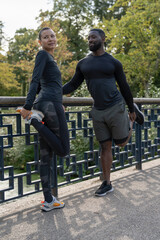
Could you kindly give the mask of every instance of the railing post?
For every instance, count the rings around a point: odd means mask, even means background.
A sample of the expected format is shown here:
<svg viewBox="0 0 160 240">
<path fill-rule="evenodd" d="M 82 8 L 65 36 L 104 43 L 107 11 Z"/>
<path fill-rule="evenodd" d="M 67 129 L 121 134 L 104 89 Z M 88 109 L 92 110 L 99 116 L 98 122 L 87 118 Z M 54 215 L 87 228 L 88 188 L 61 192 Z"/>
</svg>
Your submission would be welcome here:
<svg viewBox="0 0 160 240">
<path fill-rule="evenodd" d="M 136 141 L 136 159 L 138 162 L 136 165 L 136 169 L 138 170 L 142 170 L 142 134 L 141 127 L 140 125 L 136 123 L 135 129 L 135 133 L 136 139 L 135 137 Z M 141 105 L 138 104 L 139 109 L 141 110 Z"/>
</svg>

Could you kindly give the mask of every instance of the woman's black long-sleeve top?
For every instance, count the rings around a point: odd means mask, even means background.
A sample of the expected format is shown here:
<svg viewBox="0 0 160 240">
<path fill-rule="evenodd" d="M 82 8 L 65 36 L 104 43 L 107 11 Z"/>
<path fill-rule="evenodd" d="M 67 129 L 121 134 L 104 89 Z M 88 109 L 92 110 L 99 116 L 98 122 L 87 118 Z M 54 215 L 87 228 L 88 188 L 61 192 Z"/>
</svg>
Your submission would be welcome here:
<svg viewBox="0 0 160 240">
<path fill-rule="evenodd" d="M 59 69 L 55 61 L 54 60 L 53 56 L 46 51 L 44 50 L 40 50 L 37 55 L 36 57 L 35 64 L 32 76 L 32 80 L 30 86 L 29 91 L 27 95 L 25 104 L 23 107 L 28 110 L 31 110 L 33 103 L 44 101 L 62 102 L 62 87 L 61 74 Z M 40 90 L 37 99 L 35 100 L 37 92 L 39 88 L 40 85 Z"/>
</svg>

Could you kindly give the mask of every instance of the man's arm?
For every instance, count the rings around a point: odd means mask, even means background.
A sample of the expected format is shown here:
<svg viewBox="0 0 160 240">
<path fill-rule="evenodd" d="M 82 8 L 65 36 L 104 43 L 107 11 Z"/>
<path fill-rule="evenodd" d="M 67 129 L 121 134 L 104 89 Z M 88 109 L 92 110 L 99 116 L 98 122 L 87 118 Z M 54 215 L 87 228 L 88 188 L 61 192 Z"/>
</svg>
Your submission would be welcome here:
<svg viewBox="0 0 160 240">
<path fill-rule="evenodd" d="M 123 70 L 122 64 L 117 60 L 116 63 L 116 69 L 115 74 L 116 80 L 119 86 L 120 90 L 120 91 L 126 102 L 126 103 L 128 106 L 130 113 L 133 113 L 134 112 L 133 97 L 129 86 L 126 80 L 126 77 Z"/>
<path fill-rule="evenodd" d="M 77 64 L 76 71 L 72 79 L 67 83 L 63 86 L 63 94 L 68 94 L 74 91 L 81 85 L 84 80 L 84 77 L 81 71 L 80 72 L 79 64 Z"/>
</svg>

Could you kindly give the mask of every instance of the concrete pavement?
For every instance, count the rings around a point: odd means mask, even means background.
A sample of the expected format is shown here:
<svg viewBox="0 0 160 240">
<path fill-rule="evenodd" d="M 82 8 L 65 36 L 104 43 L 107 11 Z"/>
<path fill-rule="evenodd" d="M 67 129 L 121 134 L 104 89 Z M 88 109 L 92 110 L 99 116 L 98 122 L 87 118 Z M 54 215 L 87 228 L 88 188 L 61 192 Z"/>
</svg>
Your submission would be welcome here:
<svg viewBox="0 0 160 240">
<path fill-rule="evenodd" d="M 143 171 L 135 170 L 135 167 L 132 167 L 112 173 L 112 184 L 115 190 L 104 197 L 95 197 L 94 193 L 101 183 L 99 177 L 79 183 L 64 187 L 59 189 L 59 198 L 65 202 L 66 206 L 62 209 L 57 209 L 47 213 L 40 211 L 40 202 L 42 198 L 42 193 L 38 193 L 33 195 L 2 204 L 0 206 L 0 239 L 3 240 L 160 240 L 160 158 L 147 163 L 143 163 Z"/>
</svg>

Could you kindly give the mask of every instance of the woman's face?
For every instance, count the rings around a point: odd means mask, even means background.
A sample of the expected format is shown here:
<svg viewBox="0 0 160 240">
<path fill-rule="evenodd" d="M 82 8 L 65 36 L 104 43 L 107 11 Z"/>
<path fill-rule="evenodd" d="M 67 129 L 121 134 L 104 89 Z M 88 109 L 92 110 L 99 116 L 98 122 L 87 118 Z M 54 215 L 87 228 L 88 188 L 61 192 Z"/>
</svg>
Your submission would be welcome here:
<svg viewBox="0 0 160 240">
<path fill-rule="evenodd" d="M 51 52 L 56 48 L 57 42 L 56 36 L 53 30 L 52 29 L 48 29 L 43 31 L 42 30 L 41 36 L 41 40 L 40 38 L 39 42 L 43 49 L 49 52 L 51 51 Z"/>
</svg>

